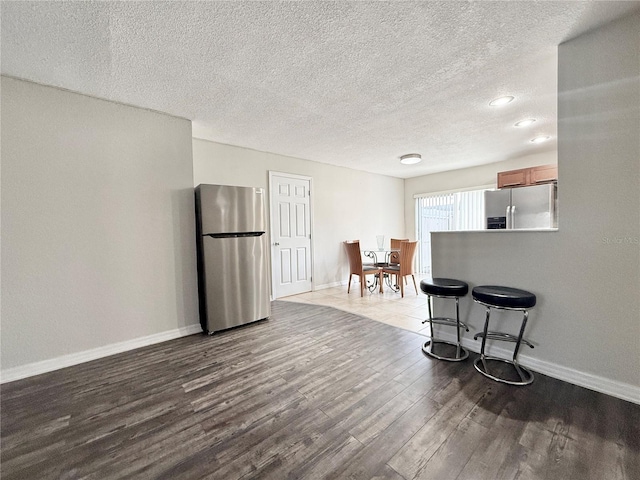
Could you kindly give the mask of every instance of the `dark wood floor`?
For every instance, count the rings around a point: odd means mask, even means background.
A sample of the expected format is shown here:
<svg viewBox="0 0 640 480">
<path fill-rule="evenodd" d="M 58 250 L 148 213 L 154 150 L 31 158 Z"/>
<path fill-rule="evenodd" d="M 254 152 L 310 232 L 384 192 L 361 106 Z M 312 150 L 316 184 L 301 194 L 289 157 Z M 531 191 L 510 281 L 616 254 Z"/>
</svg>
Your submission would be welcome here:
<svg viewBox="0 0 640 480">
<path fill-rule="evenodd" d="M 539 375 L 529 387 L 512 387 L 494 382 L 475 372 L 471 359 L 459 364 L 434 360 L 421 353 L 422 336 L 328 307 L 274 301 L 272 319 L 210 337 L 195 335 L 4 385 L 1 390 L 1 479 L 150 478 L 177 479 L 286 479 L 527 479 L 640 479 L 640 406 Z"/>
</svg>

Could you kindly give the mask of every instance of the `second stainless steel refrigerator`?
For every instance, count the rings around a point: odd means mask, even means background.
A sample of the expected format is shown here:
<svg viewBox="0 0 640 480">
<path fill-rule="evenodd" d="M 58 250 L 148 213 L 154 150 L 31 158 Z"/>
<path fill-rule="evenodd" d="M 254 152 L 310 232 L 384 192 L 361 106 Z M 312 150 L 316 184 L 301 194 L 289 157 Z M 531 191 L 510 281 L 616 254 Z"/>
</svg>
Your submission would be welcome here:
<svg viewBox="0 0 640 480">
<path fill-rule="evenodd" d="M 202 184 L 195 188 L 200 318 L 203 331 L 210 334 L 222 330 L 267 318 L 270 314 L 269 282 L 264 192 L 263 188 L 240 187 Z"/>
<path fill-rule="evenodd" d="M 485 206 L 486 228 L 491 229 L 548 229 L 557 227 L 557 186 L 553 184 L 538 185 L 514 188 L 506 188 L 499 190 L 485 192 Z"/>
</svg>

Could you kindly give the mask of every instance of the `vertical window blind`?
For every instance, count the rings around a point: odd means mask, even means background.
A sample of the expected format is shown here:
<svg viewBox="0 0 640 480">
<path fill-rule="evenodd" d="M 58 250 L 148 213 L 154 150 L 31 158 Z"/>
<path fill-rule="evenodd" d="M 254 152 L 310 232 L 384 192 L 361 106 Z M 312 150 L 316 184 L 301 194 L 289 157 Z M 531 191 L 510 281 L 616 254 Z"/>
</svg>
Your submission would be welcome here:
<svg viewBox="0 0 640 480">
<path fill-rule="evenodd" d="M 484 189 L 470 191 L 456 192 L 416 197 L 416 231 L 420 247 L 418 251 L 418 266 L 420 273 L 431 274 L 431 240 L 430 233 L 434 231 L 465 230 L 476 230 L 484 228 Z"/>
</svg>

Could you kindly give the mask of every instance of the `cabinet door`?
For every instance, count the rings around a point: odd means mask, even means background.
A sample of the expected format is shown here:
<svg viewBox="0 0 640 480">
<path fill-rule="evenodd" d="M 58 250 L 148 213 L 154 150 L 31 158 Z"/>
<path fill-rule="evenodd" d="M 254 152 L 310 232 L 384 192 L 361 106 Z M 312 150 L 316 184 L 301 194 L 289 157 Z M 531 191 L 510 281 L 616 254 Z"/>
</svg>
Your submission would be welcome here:
<svg viewBox="0 0 640 480">
<path fill-rule="evenodd" d="M 499 172 L 497 178 L 498 188 L 503 188 L 521 186 L 527 185 L 529 182 L 529 169 L 521 169 L 517 170 Z"/>
<path fill-rule="evenodd" d="M 530 180 L 531 184 L 536 184 L 549 183 L 557 180 L 557 165 L 545 165 L 543 166 L 533 167 L 531 170 L 531 176 Z"/>
</svg>

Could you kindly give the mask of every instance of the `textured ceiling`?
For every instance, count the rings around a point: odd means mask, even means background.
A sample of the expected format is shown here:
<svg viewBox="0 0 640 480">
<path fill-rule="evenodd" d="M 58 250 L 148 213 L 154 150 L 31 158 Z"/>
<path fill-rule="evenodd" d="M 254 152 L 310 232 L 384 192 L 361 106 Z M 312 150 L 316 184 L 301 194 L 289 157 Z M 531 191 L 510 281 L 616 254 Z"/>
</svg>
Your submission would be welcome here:
<svg viewBox="0 0 640 480">
<path fill-rule="evenodd" d="M 557 45 L 586 31 L 639 8 L 640 2 L 473 1 L 385 2 L 158 2 L 1 2 L 1 67 L 4 74 L 119 102 L 165 112 L 192 120 L 194 137 L 404 178 L 498 161 L 556 149 Z M 399 165 L 398 156 L 415 152 L 422 154 L 424 162 L 413 166 Z M 489 100 L 508 93 L 517 99 L 503 108 L 488 107 Z M 513 123 L 529 116 L 539 119 L 531 128 L 514 128 Z M 551 141 L 537 145 L 528 141 L 538 134 L 551 135 Z"/>
</svg>

